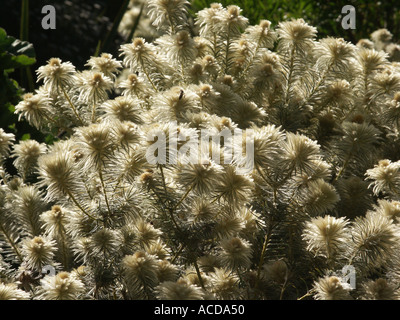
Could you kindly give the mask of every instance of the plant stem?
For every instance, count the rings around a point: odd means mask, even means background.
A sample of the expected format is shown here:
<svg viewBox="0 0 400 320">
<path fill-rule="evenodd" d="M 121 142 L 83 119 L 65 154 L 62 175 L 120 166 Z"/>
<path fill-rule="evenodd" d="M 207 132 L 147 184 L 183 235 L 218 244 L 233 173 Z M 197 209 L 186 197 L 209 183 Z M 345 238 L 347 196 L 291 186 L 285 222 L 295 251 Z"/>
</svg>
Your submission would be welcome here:
<svg viewBox="0 0 400 320">
<path fill-rule="evenodd" d="M 184 200 L 188 195 L 193 188 L 193 184 L 186 192 L 174 207 L 173 210 L 175 210 Z"/>
<path fill-rule="evenodd" d="M 8 234 L 6 230 L 3 225 L 3 224 L 0 223 L 0 230 L 4 235 L 6 238 L 8 242 L 14 250 L 16 254 L 21 262 L 23 261 L 23 258 L 18 248 L 15 243 Z"/>
<path fill-rule="evenodd" d="M 291 50 L 290 55 L 289 72 L 286 89 L 285 100 L 285 104 L 288 104 L 289 99 L 289 95 L 292 78 L 293 73 L 294 57 L 295 48 L 294 46 Z"/>
<path fill-rule="evenodd" d="M 75 107 L 68 95 L 63 86 L 60 85 L 59 87 L 60 87 L 63 93 L 69 104 L 75 115 L 80 122 L 80 123 L 83 127 L 84 124 Z"/>
<path fill-rule="evenodd" d="M 79 209 L 87 216 L 94 221 L 99 220 L 97 219 L 88 213 L 84 209 L 79 203 L 70 191 L 68 189 L 67 193 L 70 198 Z"/>
<path fill-rule="evenodd" d="M 99 168 L 99 176 L 103 191 L 106 204 L 109 214 L 110 217 L 112 214 L 110 208 L 108 199 L 106 190 L 105 185 L 101 168 Z"/>
</svg>

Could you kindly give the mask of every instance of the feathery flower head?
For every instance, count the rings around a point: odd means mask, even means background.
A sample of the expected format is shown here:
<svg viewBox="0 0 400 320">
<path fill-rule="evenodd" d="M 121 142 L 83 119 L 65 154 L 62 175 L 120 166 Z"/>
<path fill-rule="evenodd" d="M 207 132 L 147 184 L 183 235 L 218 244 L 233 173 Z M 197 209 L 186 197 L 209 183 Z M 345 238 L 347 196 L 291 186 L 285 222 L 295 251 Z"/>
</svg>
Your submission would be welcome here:
<svg viewBox="0 0 400 320">
<path fill-rule="evenodd" d="M 222 173 L 222 167 L 216 164 L 212 160 L 208 160 L 200 163 L 188 164 L 179 162 L 177 168 L 177 181 L 186 189 L 191 188 L 195 192 L 199 194 L 208 194 L 214 187 L 218 180 L 219 175 Z"/>
<path fill-rule="evenodd" d="M 199 27 L 199 32 L 200 36 L 204 37 L 208 37 L 212 36 L 218 32 L 221 25 L 223 14 L 226 10 L 220 3 L 212 3 L 209 8 L 205 8 L 196 13 L 197 18 L 196 19 L 196 23 Z"/>
<path fill-rule="evenodd" d="M 21 141 L 17 144 L 15 144 L 12 152 L 12 156 L 16 158 L 13 163 L 23 177 L 25 177 L 32 173 L 36 170 L 38 159 L 40 156 L 46 153 L 47 149 L 46 145 L 38 142 L 34 140 L 29 139 L 27 140 Z"/>
<path fill-rule="evenodd" d="M 315 282 L 313 287 L 316 293 L 313 297 L 317 300 L 352 300 L 346 285 L 341 279 L 335 276 L 328 276 L 321 278 Z"/>
<path fill-rule="evenodd" d="M 48 265 L 52 265 L 55 252 L 57 249 L 56 242 L 48 237 L 44 236 L 37 236 L 33 238 L 26 238 L 22 245 L 22 252 L 24 256 L 24 261 L 26 264 L 27 268 L 32 269 L 30 270 L 41 272 L 43 266 Z"/>
<path fill-rule="evenodd" d="M 363 300 L 400 300 L 400 293 L 397 284 L 388 283 L 384 278 L 380 278 L 375 280 L 368 280 L 367 282 L 362 284 L 363 289 L 364 293 L 362 297 Z"/>
<path fill-rule="evenodd" d="M 48 122 L 48 118 L 52 117 L 51 100 L 50 98 L 39 92 L 35 94 L 29 93 L 23 95 L 23 100 L 19 102 L 15 108 L 15 113 L 19 115 L 19 121 L 23 117 L 32 125 L 36 127 L 36 128 L 40 128 L 44 123 Z"/>
<path fill-rule="evenodd" d="M 108 93 L 112 89 L 113 85 L 113 81 L 107 76 L 100 72 L 86 70 L 78 74 L 78 80 L 77 80 L 80 93 L 79 95 L 79 99 L 87 103 L 100 103 L 107 99 Z"/>
<path fill-rule="evenodd" d="M 168 90 L 163 92 L 156 97 L 154 104 L 157 108 L 157 110 L 164 111 L 169 116 L 171 120 L 177 120 L 179 121 L 185 119 L 186 112 L 194 111 L 199 108 L 198 103 L 198 96 L 191 90 L 175 86 Z"/>
<path fill-rule="evenodd" d="M 371 33 L 371 37 L 372 41 L 379 45 L 381 43 L 386 43 L 391 41 L 393 37 L 393 36 L 390 31 L 385 28 L 381 28 Z M 380 47 L 379 50 L 383 48 L 381 47 Z"/>
<path fill-rule="evenodd" d="M 61 272 L 54 276 L 45 276 L 41 281 L 41 292 L 40 297 L 45 300 L 76 300 L 80 294 L 84 291 L 84 285 L 81 280 L 75 277 L 74 274 L 66 272 Z"/>
<path fill-rule="evenodd" d="M 220 244 L 220 249 L 219 256 L 221 260 L 222 265 L 231 269 L 232 270 L 236 270 L 241 268 L 245 269 L 250 267 L 251 263 L 252 251 L 250 243 L 245 240 L 235 237 L 226 239 L 222 240 Z"/>
<path fill-rule="evenodd" d="M 356 51 L 356 57 L 363 71 L 366 75 L 368 75 L 374 71 L 377 71 L 381 69 L 386 65 L 388 64 L 387 55 L 388 54 L 383 51 L 378 51 L 374 49 L 360 48 L 360 49 Z"/>
<path fill-rule="evenodd" d="M 161 46 L 167 57 L 170 61 L 185 64 L 192 62 L 196 58 L 197 54 L 196 44 L 192 37 L 190 36 L 189 32 L 185 30 L 182 30 L 173 35 L 166 35 L 161 37 L 156 40 L 156 43 Z"/>
<path fill-rule="evenodd" d="M 231 36 L 236 36 L 240 35 L 240 31 L 246 28 L 246 27 L 248 23 L 248 19 L 241 15 L 242 11 L 242 10 L 239 6 L 235 5 L 228 5 L 225 10 L 221 12 L 222 15 L 221 20 L 221 24 L 225 29 L 224 31 L 231 34 Z"/>
<path fill-rule="evenodd" d="M 132 296 L 140 295 L 139 290 L 144 286 L 148 288 L 155 287 L 158 283 L 158 270 L 159 266 L 158 261 L 154 256 L 150 255 L 143 251 L 139 251 L 132 255 L 125 256 L 122 261 L 123 275 L 126 282 L 128 286 L 128 290 Z"/>
<path fill-rule="evenodd" d="M 158 278 L 160 283 L 163 283 L 167 281 L 175 282 L 176 281 L 178 277 L 179 271 L 178 267 L 176 265 L 172 264 L 167 260 L 161 260 L 159 263 L 158 274 Z"/>
<path fill-rule="evenodd" d="M 223 299 L 233 299 L 238 297 L 239 289 L 237 285 L 239 281 L 238 276 L 234 273 L 232 273 L 229 269 L 223 268 L 215 268 L 214 272 L 210 274 L 211 292 L 215 294 L 218 298 Z"/>
<path fill-rule="evenodd" d="M 219 183 L 215 187 L 215 192 L 218 197 L 233 205 L 237 205 L 243 202 L 249 201 L 250 196 L 254 186 L 254 183 L 251 177 L 247 175 L 241 175 L 237 174 L 234 166 L 230 166 L 225 167 L 225 171 L 220 175 Z"/>
<path fill-rule="evenodd" d="M 120 121 L 129 121 L 133 122 L 137 124 L 141 124 L 143 122 L 141 113 L 142 113 L 138 100 L 128 96 L 119 96 L 114 99 L 105 101 L 100 107 L 101 110 L 105 112 L 104 118 L 105 117 L 112 119 L 116 119 Z"/>
<path fill-rule="evenodd" d="M 204 294 L 201 288 L 189 283 L 186 279 L 180 279 L 175 282 L 171 281 L 166 281 L 161 284 L 156 288 L 157 294 L 157 298 L 163 300 L 204 300 Z"/>
<path fill-rule="evenodd" d="M 286 141 L 283 142 L 283 152 L 284 150 L 283 161 L 284 165 L 292 170 L 297 170 L 309 172 L 312 172 L 313 167 L 312 166 L 313 163 L 312 160 L 318 160 L 321 158 L 320 153 L 320 146 L 317 142 L 312 140 L 306 136 L 299 134 L 295 134 L 291 132 L 286 132 Z"/>
<path fill-rule="evenodd" d="M 191 213 L 192 211 L 193 221 L 195 223 L 201 221 L 210 221 L 215 218 L 216 214 L 217 214 L 218 210 L 215 204 L 205 198 L 201 197 L 197 197 L 191 205 L 192 208 Z"/>
<path fill-rule="evenodd" d="M 368 169 L 366 172 L 367 179 L 373 180 L 369 186 L 373 186 L 373 191 L 376 195 L 382 192 L 396 193 L 400 188 L 400 161 L 394 162 L 388 159 L 384 159 L 379 161 L 377 166 L 376 164 L 373 169 Z"/>
<path fill-rule="evenodd" d="M 62 60 L 58 58 L 52 58 L 47 61 L 48 64 L 43 66 L 39 67 L 36 72 L 38 75 L 37 82 L 43 79 L 45 87 L 49 89 L 49 91 L 58 91 L 59 88 L 70 87 L 74 82 L 74 77 L 76 73 L 75 68 L 70 62 L 62 62 Z"/>
<path fill-rule="evenodd" d="M 318 57 L 317 65 L 321 68 L 325 68 L 331 65 L 331 66 L 336 67 L 340 70 L 344 70 L 351 62 L 354 56 L 355 50 L 355 46 L 341 38 L 328 37 L 321 40 L 316 48 L 316 52 Z"/>
<path fill-rule="evenodd" d="M 374 44 L 371 40 L 367 39 L 361 39 L 357 42 L 356 46 L 360 48 L 373 49 L 374 49 Z"/>
<path fill-rule="evenodd" d="M 334 208 L 340 198 L 335 189 L 333 185 L 321 179 L 317 179 L 317 180 L 309 182 L 304 189 L 302 189 L 300 193 L 299 200 L 305 211 L 306 212 L 313 216 L 321 215 Z"/>
<path fill-rule="evenodd" d="M 353 91 L 348 81 L 341 79 L 343 80 L 336 80 L 329 84 L 330 85 L 326 88 L 326 92 L 324 96 L 325 101 L 328 103 L 332 101 L 336 103 L 340 106 L 344 106 L 350 104 L 353 100 Z"/>
<path fill-rule="evenodd" d="M 66 195 L 76 188 L 78 179 L 74 164 L 73 156 L 71 152 L 63 150 L 58 151 L 54 151 L 39 157 L 38 161 L 40 185 L 47 187 L 47 194 L 46 198 L 53 199 Z M 65 143 L 56 143 L 59 144 L 65 147 Z"/>
<path fill-rule="evenodd" d="M 90 236 L 89 248 L 90 252 L 93 257 L 104 257 L 108 256 L 109 257 L 113 255 L 120 245 L 119 239 L 116 231 L 108 228 L 104 228 L 97 231 Z"/>
<path fill-rule="evenodd" d="M 144 38 L 138 37 L 139 38 L 134 38 L 132 42 L 121 46 L 122 53 L 120 54 L 124 56 L 123 62 L 124 66 L 129 67 L 131 72 L 135 72 L 138 70 L 142 71 L 144 65 L 142 64 L 153 63 L 155 56 L 155 47 L 153 44 L 147 43 Z"/>
<path fill-rule="evenodd" d="M 148 14 L 151 20 L 153 20 L 153 25 L 157 27 L 157 28 L 161 28 L 165 22 L 169 23 L 169 24 L 173 31 L 175 27 L 179 26 L 184 25 L 186 20 L 187 8 L 190 3 L 186 0 L 148 0 L 148 7 L 149 9 Z"/>
<path fill-rule="evenodd" d="M 363 265 L 368 268 L 380 267 L 398 248 L 400 234 L 393 220 L 375 212 L 367 212 L 366 217 L 357 217 L 352 226 L 351 232 L 353 243 L 353 255 L 355 258 L 360 260 Z"/>
<path fill-rule="evenodd" d="M 383 199 L 378 199 L 378 206 L 374 209 L 377 213 L 389 218 L 397 221 L 400 217 L 400 202 L 398 201 L 390 201 Z"/>
<path fill-rule="evenodd" d="M 102 73 L 106 76 L 112 79 L 115 79 L 117 74 L 122 66 L 120 61 L 114 59 L 112 55 L 108 53 L 102 53 L 99 57 L 95 57 L 95 56 L 92 57 L 88 60 L 86 65 L 91 67 L 92 71 L 97 71 Z"/>
<path fill-rule="evenodd" d="M 113 127 L 114 134 L 114 138 L 118 146 L 123 146 L 124 150 L 128 150 L 134 147 L 139 144 L 141 140 L 141 136 L 138 130 L 137 125 L 132 122 L 128 121 L 120 122 L 122 121 L 114 121 L 114 129 Z M 141 121 L 141 118 L 137 114 L 137 121 Z"/>
<path fill-rule="evenodd" d="M 268 20 L 261 20 L 258 25 L 252 26 L 247 27 L 245 31 L 245 35 L 248 40 L 257 43 L 257 45 L 261 48 L 272 48 L 277 38 L 277 36 L 275 32 L 270 28 L 272 23 Z"/>
<path fill-rule="evenodd" d="M 134 232 L 135 230 L 136 239 L 135 240 L 139 243 L 141 247 L 148 247 L 159 239 L 162 233 L 161 231 L 155 228 L 154 227 L 154 226 L 142 219 L 138 219 L 134 224 Z"/>
<path fill-rule="evenodd" d="M 92 124 L 86 127 L 81 127 L 77 129 L 77 142 L 84 157 L 84 163 L 86 168 L 100 168 L 106 159 L 110 157 L 114 150 L 114 143 L 115 138 L 111 129 L 105 122 L 100 123 Z"/>
<path fill-rule="evenodd" d="M 118 88 L 123 89 L 122 94 L 124 96 L 137 97 L 139 98 L 148 94 L 148 89 L 146 85 L 146 84 L 142 78 L 135 74 L 129 74 L 127 78 L 125 80 L 121 81 L 118 87 Z"/>
<path fill-rule="evenodd" d="M 4 156 L 4 158 L 7 157 L 10 151 L 10 147 L 15 139 L 15 138 L 14 134 L 10 133 L 6 133 L 1 127 L 0 130 L 0 161 Z"/>
<path fill-rule="evenodd" d="M 306 223 L 303 233 L 303 238 L 307 243 L 307 249 L 317 255 L 322 255 L 328 259 L 332 259 L 342 251 L 348 240 L 348 221 L 343 218 L 337 218 L 330 216 L 313 218 Z"/>
<path fill-rule="evenodd" d="M 45 230 L 47 235 L 53 238 L 64 232 L 64 228 L 68 221 L 67 213 L 70 213 L 66 209 L 58 205 L 53 205 L 51 210 L 43 212 L 40 216 L 40 218 L 43 222 Z"/>
<path fill-rule="evenodd" d="M 276 30 L 278 34 L 279 38 L 279 46 L 284 50 L 296 50 L 300 52 L 305 52 L 312 48 L 314 44 L 313 41 L 316 36 L 317 32 L 316 28 L 309 25 L 302 19 L 280 22 Z"/>
<path fill-rule="evenodd" d="M 0 283 L 0 300 L 26 300 L 30 299 L 30 294 L 18 288 L 17 284 L 15 283 Z"/>
</svg>

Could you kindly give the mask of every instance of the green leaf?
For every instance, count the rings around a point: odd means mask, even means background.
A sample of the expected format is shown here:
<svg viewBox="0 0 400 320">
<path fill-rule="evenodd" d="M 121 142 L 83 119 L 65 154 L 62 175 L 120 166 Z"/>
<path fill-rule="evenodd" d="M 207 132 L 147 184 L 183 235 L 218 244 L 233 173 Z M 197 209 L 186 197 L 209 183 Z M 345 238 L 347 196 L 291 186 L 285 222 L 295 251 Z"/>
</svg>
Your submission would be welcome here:
<svg viewBox="0 0 400 320">
<path fill-rule="evenodd" d="M 2 28 L 0 28 L 0 70 L 4 70 L 16 68 L 29 66 L 36 62 L 36 58 L 35 51 L 32 44 L 26 41 L 22 41 L 15 38 L 7 35 L 5 30 Z"/>
<path fill-rule="evenodd" d="M 21 140 L 26 141 L 24 140 L 29 140 L 31 138 L 30 133 L 27 133 L 23 135 L 21 139 Z"/>
</svg>

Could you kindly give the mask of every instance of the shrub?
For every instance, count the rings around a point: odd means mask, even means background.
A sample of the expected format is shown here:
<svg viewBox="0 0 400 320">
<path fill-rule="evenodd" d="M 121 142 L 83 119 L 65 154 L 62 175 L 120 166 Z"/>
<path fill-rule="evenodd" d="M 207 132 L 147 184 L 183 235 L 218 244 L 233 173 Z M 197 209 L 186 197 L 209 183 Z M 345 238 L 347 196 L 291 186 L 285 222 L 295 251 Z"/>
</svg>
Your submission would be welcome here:
<svg viewBox="0 0 400 320">
<path fill-rule="evenodd" d="M 196 24 L 200 34 L 190 35 L 186 0 L 162 1 L 151 0 L 147 11 L 156 27 L 166 31 L 152 43 L 138 37 L 121 47 L 121 61 L 107 53 L 89 59 L 85 70 L 78 70 L 69 62 L 54 57 L 36 71 L 42 85 L 16 106 L 16 113 L 44 133 L 58 132 L 58 140 L 49 146 L 30 140 L 14 144 L 12 134 L 0 132 L 0 154 L 3 159 L 11 157 L 19 174 L 12 176 L 2 168 L 0 196 L 1 275 L 4 285 L 2 298 L 66 299 L 300 299 L 311 296 L 317 299 L 347 299 L 396 298 L 399 272 L 398 253 L 399 237 L 398 224 L 400 184 L 399 161 L 399 65 L 380 49 L 368 48 L 331 37 L 316 40 L 317 30 L 301 19 L 282 22 L 273 30 L 269 21 L 263 20 L 257 25 L 249 25 L 239 7 L 215 4 L 197 13 Z M 227 164 L 225 151 L 233 147 L 229 141 L 208 141 L 198 163 L 191 162 L 185 147 L 205 129 L 211 132 L 242 132 L 243 143 L 249 141 L 254 158 L 252 170 L 238 174 L 243 155 L 235 154 Z M 348 286 L 339 270 L 348 265 L 355 267 L 357 279 L 356 290 Z M 154 148 L 161 138 L 168 142 L 163 148 Z M 166 161 L 150 162 L 164 153 Z M 57 275 L 43 275 L 52 267 Z"/>
</svg>

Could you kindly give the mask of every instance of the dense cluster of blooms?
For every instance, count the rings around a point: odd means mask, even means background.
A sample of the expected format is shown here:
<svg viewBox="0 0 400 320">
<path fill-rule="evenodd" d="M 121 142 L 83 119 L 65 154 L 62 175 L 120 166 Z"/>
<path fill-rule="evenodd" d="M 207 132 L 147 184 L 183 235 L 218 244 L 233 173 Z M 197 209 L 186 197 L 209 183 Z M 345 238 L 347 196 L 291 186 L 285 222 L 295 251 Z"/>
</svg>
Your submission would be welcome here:
<svg viewBox="0 0 400 320">
<path fill-rule="evenodd" d="M 282 22 L 273 29 L 267 19 L 250 26 L 238 6 L 214 4 L 198 13 L 194 22 L 187 20 L 188 1 L 182 0 L 149 0 L 145 11 L 154 26 L 154 42 L 138 36 L 121 46 L 119 58 L 107 53 L 88 59 L 86 70 L 78 70 L 70 63 L 54 57 L 36 71 L 41 85 L 35 92 L 27 93 L 16 107 L 16 113 L 42 132 L 58 137 L 50 146 L 30 139 L 16 143 L 13 135 L 0 128 L 0 299 L 398 299 L 400 291 L 400 138 L 400 79 L 399 46 L 391 43 L 390 31 L 380 30 L 355 45 L 334 37 L 317 39 L 317 30 L 301 19 Z M 163 133 L 168 140 L 171 132 L 190 138 L 201 130 L 234 130 L 253 129 L 254 167 L 251 173 L 238 175 L 235 171 L 236 157 L 229 164 L 210 156 L 215 153 L 223 158 L 225 143 L 210 141 L 201 163 L 188 163 L 182 160 L 151 164 L 145 158 L 154 141 L 148 139 L 149 133 Z M 349 286 L 340 270 L 345 266 L 353 266 L 357 280 L 355 288 Z M 13 175 L 6 170 L 6 163 L 12 163 L 18 173 Z M 179 149 L 185 141 L 179 141 L 166 147 Z"/>
</svg>

